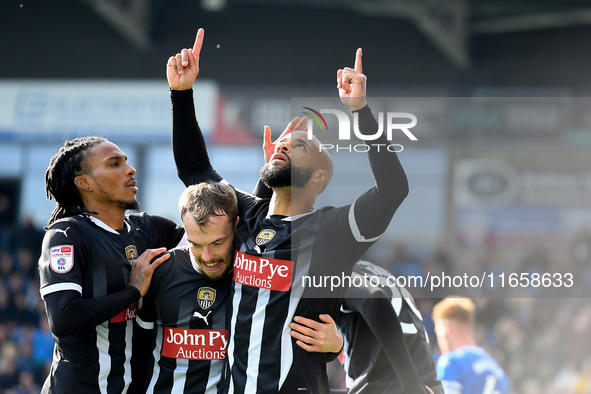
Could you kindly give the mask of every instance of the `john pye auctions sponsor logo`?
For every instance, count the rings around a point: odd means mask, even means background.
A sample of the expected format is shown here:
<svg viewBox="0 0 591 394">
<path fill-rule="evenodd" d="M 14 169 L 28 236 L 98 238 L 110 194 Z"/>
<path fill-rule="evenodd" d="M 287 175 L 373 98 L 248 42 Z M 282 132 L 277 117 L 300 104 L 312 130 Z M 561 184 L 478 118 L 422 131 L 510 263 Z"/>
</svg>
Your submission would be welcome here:
<svg viewBox="0 0 591 394">
<path fill-rule="evenodd" d="M 189 329 L 185 329 L 164 327 L 164 338 L 162 352 L 162 356 L 167 357 L 181 359 L 206 360 L 222 360 L 225 358 L 227 345 L 227 330 Z"/>
<path fill-rule="evenodd" d="M 234 282 L 254 287 L 280 291 L 286 291 L 290 289 L 292 280 L 293 262 L 285 260 L 273 259 L 250 255 L 236 251 L 234 262 Z"/>
<path fill-rule="evenodd" d="M 112 318 L 110 319 L 111 323 L 118 323 L 127 321 L 133 319 L 135 319 L 136 315 L 136 304 L 132 304 L 127 308 L 122 311 Z"/>
</svg>

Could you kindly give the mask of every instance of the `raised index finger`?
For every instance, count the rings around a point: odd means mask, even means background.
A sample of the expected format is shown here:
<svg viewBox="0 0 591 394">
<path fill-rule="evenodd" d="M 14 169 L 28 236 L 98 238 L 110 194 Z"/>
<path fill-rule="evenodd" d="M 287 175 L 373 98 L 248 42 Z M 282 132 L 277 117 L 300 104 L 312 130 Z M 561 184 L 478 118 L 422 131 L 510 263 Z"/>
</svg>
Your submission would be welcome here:
<svg viewBox="0 0 591 394">
<path fill-rule="evenodd" d="M 199 61 L 199 57 L 204 37 L 204 29 L 200 28 L 197 33 L 195 42 L 193 48 L 193 54 L 195 57 L 197 62 Z"/>
<path fill-rule="evenodd" d="M 362 73 L 362 49 L 360 48 L 358 48 L 356 54 L 355 66 L 354 67 L 355 71 L 359 73 Z"/>
</svg>

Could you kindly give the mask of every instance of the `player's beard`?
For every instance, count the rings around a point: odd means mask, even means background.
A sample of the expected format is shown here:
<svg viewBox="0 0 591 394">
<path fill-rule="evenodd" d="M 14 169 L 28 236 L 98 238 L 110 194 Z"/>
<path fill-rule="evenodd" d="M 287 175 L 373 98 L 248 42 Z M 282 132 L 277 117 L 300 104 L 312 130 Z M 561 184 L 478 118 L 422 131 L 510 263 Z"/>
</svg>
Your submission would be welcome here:
<svg viewBox="0 0 591 394">
<path fill-rule="evenodd" d="M 301 188 L 305 186 L 311 178 L 314 169 L 296 166 L 292 166 L 290 161 L 284 165 L 280 166 L 271 166 L 270 163 L 265 164 L 259 171 L 259 175 L 262 181 L 270 188 L 293 187 Z"/>
<path fill-rule="evenodd" d="M 201 266 L 205 266 L 205 262 L 200 258 L 198 260 L 199 264 L 198 265 L 203 273 L 209 280 L 214 281 L 219 281 L 225 278 L 228 273 L 229 268 L 229 264 L 225 260 L 220 258 L 216 259 L 213 263 L 222 263 L 222 270 L 213 274 Z M 212 261 L 207 262 L 212 263 Z"/>
<path fill-rule="evenodd" d="M 117 203 L 118 203 L 120 208 L 128 210 L 138 210 L 140 209 L 140 205 L 139 201 L 136 200 L 132 201 L 124 201 L 118 200 Z"/>
<path fill-rule="evenodd" d="M 127 210 L 138 210 L 140 209 L 140 205 L 139 201 L 135 198 L 134 199 L 129 201 L 121 200 L 117 200 L 113 198 L 111 194 L 105 191 L 101 188 L 99 187 L 98 189 L 101 193 L 104 198 L 111 203 L 117 204 L 119 208 Z"/>
</svg>

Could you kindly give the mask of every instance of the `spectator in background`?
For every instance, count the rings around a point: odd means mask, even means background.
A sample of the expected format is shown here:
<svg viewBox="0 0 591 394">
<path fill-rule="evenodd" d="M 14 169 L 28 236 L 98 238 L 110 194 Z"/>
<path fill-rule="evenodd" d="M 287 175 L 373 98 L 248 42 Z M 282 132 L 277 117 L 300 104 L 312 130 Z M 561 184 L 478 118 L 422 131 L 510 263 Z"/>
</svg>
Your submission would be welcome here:
<svg viewBox="0 0 591 394">
<path fill-rule="evenodd" d="M 0 192 L 0 251 L 5 250 L 3 251 L 10 250 L 13 234 L 14 219 L 15 215 L 13 203 L 11 198 L 8 194 Z"/>
<path fill-rule="evenodd" d="M 0 250 L 0 282 L 3 287 L 7 286 L 7 282 L 10 276 L 15 268 L 14 260 L 13 256 L 9 252 Z"/>
<path fill-rule="evenodd" d="M 41 378 L 37 381 L 42 381 L 49 372 L 50 367 L 53 355 L 53 348 L 55 344 L 49 325 L 49 323 L 45 314 L 43 314 L 39 320 L 39 326 L 35 328 L 32 337 L 33 355 L 33 359 L 38 370 Z"/>
<path fill-rule="evenodd" d="M 43 239 L 44 233 L 42 229 L 35 226 L 33 216 L 29 214 L 23 216 L 23 220 L 16 229 L 15 245 L 17 250 L 24 249 L 34 252 L 33 258 L 38 258 L 40 253 L 40 249 Z"/>
</svg>

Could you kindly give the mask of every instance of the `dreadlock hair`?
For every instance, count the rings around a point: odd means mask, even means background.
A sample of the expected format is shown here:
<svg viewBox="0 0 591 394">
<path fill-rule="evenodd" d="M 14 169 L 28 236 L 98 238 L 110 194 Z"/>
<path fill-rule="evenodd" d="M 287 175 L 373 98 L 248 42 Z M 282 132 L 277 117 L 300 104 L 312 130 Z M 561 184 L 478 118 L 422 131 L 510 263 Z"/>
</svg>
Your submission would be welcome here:
<svg viewBox="0 0 591 394">
<path fill-rule="evenodd" d="M 74 181 L 76 177 L 85 172 L 84 163 L 88 155 L 88 150 L 96 145 L 108 141 L 107 139 L 96 136 L 88 136 L 66 141 L 56 154 L 51 159 L 45 174 L 45 185 L 47 200 L 55 200 L 57 204 L 47 224 L 46 230 L 53 223 L 58 220 L 65 217 L 69 217 L 81 214 L 89 214 L 93 212 L 86 211 L 79 191 Z"/>
</svg>

